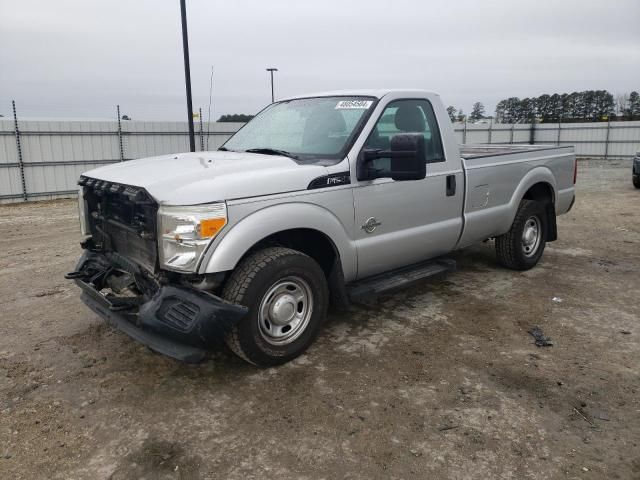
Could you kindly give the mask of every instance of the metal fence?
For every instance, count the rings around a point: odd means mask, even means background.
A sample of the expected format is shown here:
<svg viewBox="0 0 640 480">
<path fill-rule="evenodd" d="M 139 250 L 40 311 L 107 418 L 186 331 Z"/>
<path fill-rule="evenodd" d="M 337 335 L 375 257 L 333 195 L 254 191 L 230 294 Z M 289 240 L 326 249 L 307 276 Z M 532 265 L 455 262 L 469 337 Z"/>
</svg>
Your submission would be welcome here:
<svg viewBox="0 0 640 480">
<path fill-rule="evenodd" d="M 611 159 L 632 158 L 640 148 L 640 121 L 626 121 L 622 122 L 603 122 L 581 123 L 529 124 L 458 123 L 454 124 L 456 135 L 460 143 L 482 143 L 564 145 L 573 145 L 578 157 Z"/>
<path fill-rule="evenodd" d="M 15 115 L 13 120 L 0 119 L 0 203 L 68 197 L 76 194 L 76 180 L 84 172 L 102 165 L 137 158 L 188 151 L 188 128 L 186 122 L 100 121 L 20 121 Z M 629 122 L 550 124 L 453 124 L 459 143 L 544 144 L 575 145 L 577 156 L 595 158 L 631 158 L 640 148 L 640 121 Z M 215 150 L 234 132 L 241 127 L 240 123 L 213 123 L 209 126 L 205 123 L 196 124 L 196 143 L 199 150 Z"/>
<path fill-rule="evenodd" d="M 0 204 L 30 200 L 40 200 L 74 196 L 77 191 L 77 180 L 83 172 L 103 165 L 143 157 L 189 151 L 187 122 L 99 121 L 27 121 L 0 119 Z M 241 127 L 241 123 L 213 123 L 209 126 L 204 122 L 196 125 L 196 144 L 198 150 L 215 150 Z"/>
</svg>

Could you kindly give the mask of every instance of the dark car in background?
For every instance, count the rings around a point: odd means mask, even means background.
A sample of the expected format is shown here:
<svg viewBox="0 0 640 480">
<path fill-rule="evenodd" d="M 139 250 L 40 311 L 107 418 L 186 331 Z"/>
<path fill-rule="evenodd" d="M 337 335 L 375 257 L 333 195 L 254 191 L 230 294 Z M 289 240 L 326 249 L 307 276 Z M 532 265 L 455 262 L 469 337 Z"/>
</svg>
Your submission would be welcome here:
<svg viewBox="0 0 640 480">
<path fill-rule="evenodd" d="M 637 152 L 635 157 L 633 161 L 632 174 L 632 178 L 633 184 L 636 188 L 640 189 L 640 151 L 638 152 Z"/>
</svg>

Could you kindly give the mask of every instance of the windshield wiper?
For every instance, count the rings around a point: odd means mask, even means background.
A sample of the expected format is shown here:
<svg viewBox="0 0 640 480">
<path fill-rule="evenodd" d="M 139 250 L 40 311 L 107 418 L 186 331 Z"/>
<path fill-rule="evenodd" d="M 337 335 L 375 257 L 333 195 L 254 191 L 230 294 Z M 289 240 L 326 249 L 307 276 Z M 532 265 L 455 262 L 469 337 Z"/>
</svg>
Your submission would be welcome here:
<svg viewBox="0 0 640 480">
<path fill-rule="evenodd" d="M 223 146 L 224 147 L 220 147 L 219 146 L 218 151 L 229 151 L 233 152 L 233 150 L 229 150 L 229 149 Z"/>
<path fill-rule="evenodd" d="M 297 156 L 289 152 L 283 150 L 268 148 L 252 148 L 245 150 L 245 152 L 252 153 L 256 153 L 270 155 L 279 155 L 288 157 L 293 159 L 297 159 Z"/>
</svg>

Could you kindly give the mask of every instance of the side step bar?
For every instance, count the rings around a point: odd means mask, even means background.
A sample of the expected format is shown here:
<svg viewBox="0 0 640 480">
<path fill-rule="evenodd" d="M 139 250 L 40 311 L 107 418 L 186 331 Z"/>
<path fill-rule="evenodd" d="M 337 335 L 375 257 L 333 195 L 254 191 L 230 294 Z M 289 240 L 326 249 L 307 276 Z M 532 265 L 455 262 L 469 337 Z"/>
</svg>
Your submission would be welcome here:
<svg viewBox="0 0 640 480">
<path fill-rule="evenodd" d="M 446 258 L 441 258 L 412 265 L 364 279 L 347 286 L 347 293 L 351 301 L 355 303 L 359 303 L 369 301 L 381 294 L 407 287 L 415 284 L 425 279 L 448 273 L 455 270 L 456 266 L 455 260 Z"/>
</svg>

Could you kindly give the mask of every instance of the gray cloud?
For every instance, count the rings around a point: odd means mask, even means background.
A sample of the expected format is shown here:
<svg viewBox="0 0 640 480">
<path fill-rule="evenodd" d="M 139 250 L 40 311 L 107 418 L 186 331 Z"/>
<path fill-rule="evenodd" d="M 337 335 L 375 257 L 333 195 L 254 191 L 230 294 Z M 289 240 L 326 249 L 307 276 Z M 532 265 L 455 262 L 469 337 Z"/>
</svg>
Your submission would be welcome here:
<svg viewBox="0 0 640 480">
<path fill-rule="evenodd" d="M 444 102 L 469 110 L 473 101 L 483 101 L 491 110 L 499 98 L 589 89 L 607 89 L 616 94 L 640 88 L 640 1 L 620 0 L 613 2 L 540 0 L 536 2 L 492 1 L 361 1 L 229 0 L 223 1 L 187 0 L 195 108 L 207 109 L 210 67 L 214 67 L 214 114 L 256 112 L 270 100 L 267 66 L 276 66 L 276 96 L 282 96 L 330 89 L 394 87 L 423 88 L 441 93 Z M 116 102 L 135 119 L 183 119 L 185 115 L 183 73 L 178 0 L 90 1 L 0 0 L 0 113 L 8 114 L 13 97 L 24 116 L 58 116 L 113 117 Z"/>
</svg>

